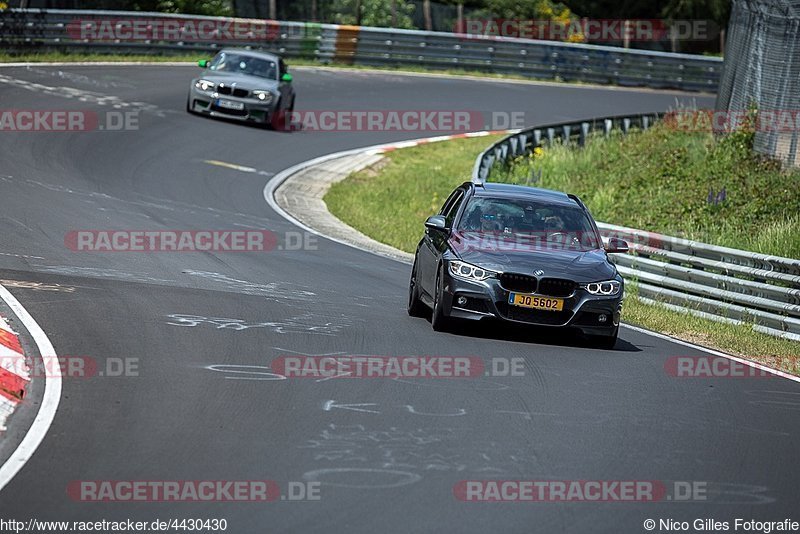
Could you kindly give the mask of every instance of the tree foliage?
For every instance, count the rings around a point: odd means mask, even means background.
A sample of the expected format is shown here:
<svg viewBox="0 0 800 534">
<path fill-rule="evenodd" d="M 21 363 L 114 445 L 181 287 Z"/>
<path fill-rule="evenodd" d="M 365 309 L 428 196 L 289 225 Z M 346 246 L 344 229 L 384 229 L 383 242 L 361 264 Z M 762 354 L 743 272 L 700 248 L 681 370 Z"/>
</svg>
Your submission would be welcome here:
<svg viewBox="0 0 800 534">
<path fill-rule="evenodd" d="M 135 0 L 132 4 L 134 10 L 189 14 L 215 16 L 232 16 L 234 13 L 229 0 Z"/>
<path fill-rule="evenodd" d="M 504 19 L 547 20 L 558 20 L 564 22 L 569 22 L 574 15 L 568 6 L 560 2 L 554 2 L 551 0 L 485 0 L 485 9 L 495 16 Z"/>
<path fill-rule="evenodd" d="M 355 24 L 359 22 L 356 13 L 357 6 L 360 7 L 361 15 L 360 24 L 365 26 L 388 27 L 393 27 L 410 29 L 415 28 L 411 17 L 415 8 L 414 4 L 403 0 L 395 0 L 396 18 L 396 23 L 393 25 L 392 0 L 334 0 L 332 8 L 334 13 L 334 22 L 340 24 Z"/>
</svg>

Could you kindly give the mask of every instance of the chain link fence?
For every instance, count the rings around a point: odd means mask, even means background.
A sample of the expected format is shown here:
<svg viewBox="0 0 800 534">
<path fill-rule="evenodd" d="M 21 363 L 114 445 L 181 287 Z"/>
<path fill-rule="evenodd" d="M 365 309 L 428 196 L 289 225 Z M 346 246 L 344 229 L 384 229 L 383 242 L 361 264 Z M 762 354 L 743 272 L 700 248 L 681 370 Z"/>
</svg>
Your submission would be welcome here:
<svg viewBox="0 0 800 534">
<path fill-rule="evenodd" d="M 778 159 L 788 166 L 800 166 L 800 152 L 798 148 L 798 133 L 800 122 L 800 0 L 734 0 L 728 31 L 723 72 L 716 102 L 716 111 L 725 112 L 732 118 L 737 118 L 730 126 L 740 126 L 746 115 L 746 111 L 757 107 L 758 113 L 755 123 L 754 151 Z"/>
</svg>

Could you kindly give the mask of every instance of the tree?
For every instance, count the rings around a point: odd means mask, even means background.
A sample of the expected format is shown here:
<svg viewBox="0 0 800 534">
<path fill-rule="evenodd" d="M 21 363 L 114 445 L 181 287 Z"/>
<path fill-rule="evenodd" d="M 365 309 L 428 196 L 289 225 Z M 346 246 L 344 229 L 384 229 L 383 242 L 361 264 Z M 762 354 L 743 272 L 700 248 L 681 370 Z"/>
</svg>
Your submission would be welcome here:
<svg viewBox="0 0 800 534">
<path fill-rule="evenodd" d="M 569 7 L 562 3 L 549 0 L 487 0 L 485 3 L 486 9 L 498 18 L 507 19 L 540 20 L 560 20 L 567 23 L 573 16 Z"/>
<path fill-rule="evenodd" d="M 189 14 L 213 16 L 230 16 L 234 14 L 229 0 L 137 0 L 133 2 L 133 10 Z"/>
<path fill-rule="evenodd" d="M 415 7 L 412 3 L 404 0 L 395 0 L 395 12 L 393 17 L 392 1 L 382 0 L 335 0 L 333 4 L 334 22 L 341 24 L 355 24 L 359 22 L 357 15 L 357 8 L 360 8 L 360 24 L 367 26 L 386 27 L 394 27 L 410 29 L 414 27 L 411 16 Z M 393 25 L 393 18 L 397 21 Z"/>
</svg>

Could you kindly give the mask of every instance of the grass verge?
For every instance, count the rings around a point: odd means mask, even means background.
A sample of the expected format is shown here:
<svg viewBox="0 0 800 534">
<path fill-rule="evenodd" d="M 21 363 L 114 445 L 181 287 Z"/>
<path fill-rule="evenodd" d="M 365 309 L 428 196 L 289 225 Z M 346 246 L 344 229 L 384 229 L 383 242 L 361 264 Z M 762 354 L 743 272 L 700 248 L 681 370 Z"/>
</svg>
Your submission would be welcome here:
<svg viewBox="0 0 800 534">
<path fill-rule="evenodd" d="M 787 208 L 800 200 L 800 192 L 791 190 L 786 180 L 793 179 L 772 164 L 743 155 L 741 146 L 716 148 L 704 137 L 701 146 L 693 146 L 694 133 L 679 141 L 667 140 L 667 131 L 656 131 L 597 143 L 586 150 L 552 149 L 537 157 L 532 168 L 521 162 L 504 179 L 523 183 L 529 171 L 547 162 L 540 185 L 555 188 L 586 187 L 584 198 L 599 220 L 675 233 L 672 217 L 688 221 L 682 227 L 685 234 L 692 228 L 693 236 L 715 237 L 718 242 L 739 248 L 751 245 L 773 254 L 798 250 L 797 233 L 778 231 L 784 227 L 796 230 L 798 208 L 793 213 L 769 202 L 769 188 L 780 187 L 778 196 Z M 437 143 L 393 151 L 380 164 L 379 170 L 367 168 L 334 185 L 324 199 L 332 214 L 378 241 L 412 253 L 422 234 L 422 223 L 426 217 L 436 212 L 452 189 L 469 178 L 473 163 L 478 153 L 500 136 L 490 136 Z M 661 305 L 646 304 L 635 298 L 635 286 L 629 285 L 623 315 L 625 322 L 694 342 L 800 375 L 800 343 L 773 337 L 753 330 L 751 326 L 722 323 L 671 310 Z M 681 195 L 677 176 L 648 187 L 644 182 L 648 171 L 635 168 L 641 164 L 660 177 L 658 164 L 642 161 L 646 153 L 653 159 L 674 157 L 688 164 L 694 174 L 680 173 L 681 180 L 702 182 L 688 184 Z M 727 184 L 730 203 L 706 207 L 706 197 L 696 198 L 710 184 Z M 767 231 L 747 231 L 746 225 L 764 226 L 764 221 L 773 217 L 782 218 L 772 231 L 775 238 L 766 239 Z M 557 163 L 579 167 L 580 180 L 559 169 Z M 720 149 L 725 159 L 703 166 L 700 159 L 720 156 Z M 595 161 L 592 171 L 591 155 L 597 158 L 610 158 L 616 165 Z M 746 180 L 747 174 L 758 170 L 767 174 Z M 549 172 L 559 172 L 559 179 L 548 179 Z M 745 196 L 751 196 L 749 205 L 756 213 L 749 213 Z M 657 146 L 662 140 L 673 148 Z M 604 193 L 591 194 L 593 186 Z M 650 209 L 656 210 L 656 215 L 645 213 Z M 632 153 L 626 157 L 625 146 Z M 676 169 L 677 162 L 667 168 Z"/>
<path fill-rule="evenodd" d="M 694 343 L 712 348 L 800 376 L 800 343 L 775 337 L 753 330 L 752 325 L 746 324 L 732 324 L 714 321 L 670 309 L 662 305 L 653 305 L 642 302 L 636 298 L 636 287 L 629 283 L 626 287 L 626 295 L 623 306 L 623 318 L 626 323 L 635 325 Z"/>
<path fill-rule="evenodd" d="M 628 136 L 595 137 L 581 151 L 560 145 L 544 149 L 532 157 L 519 158 L 508 172 L 493 172 L 491 181 L 529 184 L 540 171 L 542 177 L 534 184 L 540 187 L 571 192 L 581 197 L 598 220 L 714 244 L 785 257 L 800 258 L 800 188 L 795 186 L 800 180 L 800 171 L 783 171 L 778 162 L 752 156 L 752 133 L 738 132 L 717 140 L 708 132 L 677 132 L 664 124 L 659 124 L 647 131 Z"/>
</svg>

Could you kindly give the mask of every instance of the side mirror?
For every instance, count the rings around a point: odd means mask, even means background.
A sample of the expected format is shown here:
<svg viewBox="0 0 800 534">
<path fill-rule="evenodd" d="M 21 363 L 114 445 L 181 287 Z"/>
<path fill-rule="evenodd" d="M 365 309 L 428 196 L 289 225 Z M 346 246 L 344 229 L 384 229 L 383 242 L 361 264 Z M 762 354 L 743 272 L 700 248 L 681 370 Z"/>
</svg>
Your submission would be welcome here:
<svg viewBox="0 0 800 534">
<path fill-rule="evenodd" d="M 198 66 L 202 68 L 208 68 L 209 62 L 209 60 L 204 60 L 206 59 L 198 61 Z"/>
<path fill-rule="evenodd" d="M 605 246 L 606 252 L 611 253 L 626 253 L 629 251 L 629 247 L 626 241 L 618 238 L 610 238 Z"/>
<path fill-rule="evenodd" d="M 288 83 L 291 83 L 293 79 L 292 75 L 288 73 L 284 73 L 281 77 L 281 81 Z"/>
<path fill-rule="evenodd" d="M 425 222 L 425 228 L 440 231 L 447 231 L 445 217 L 441 215 L 434 215 L 429 217 Z"/>
</svg>

